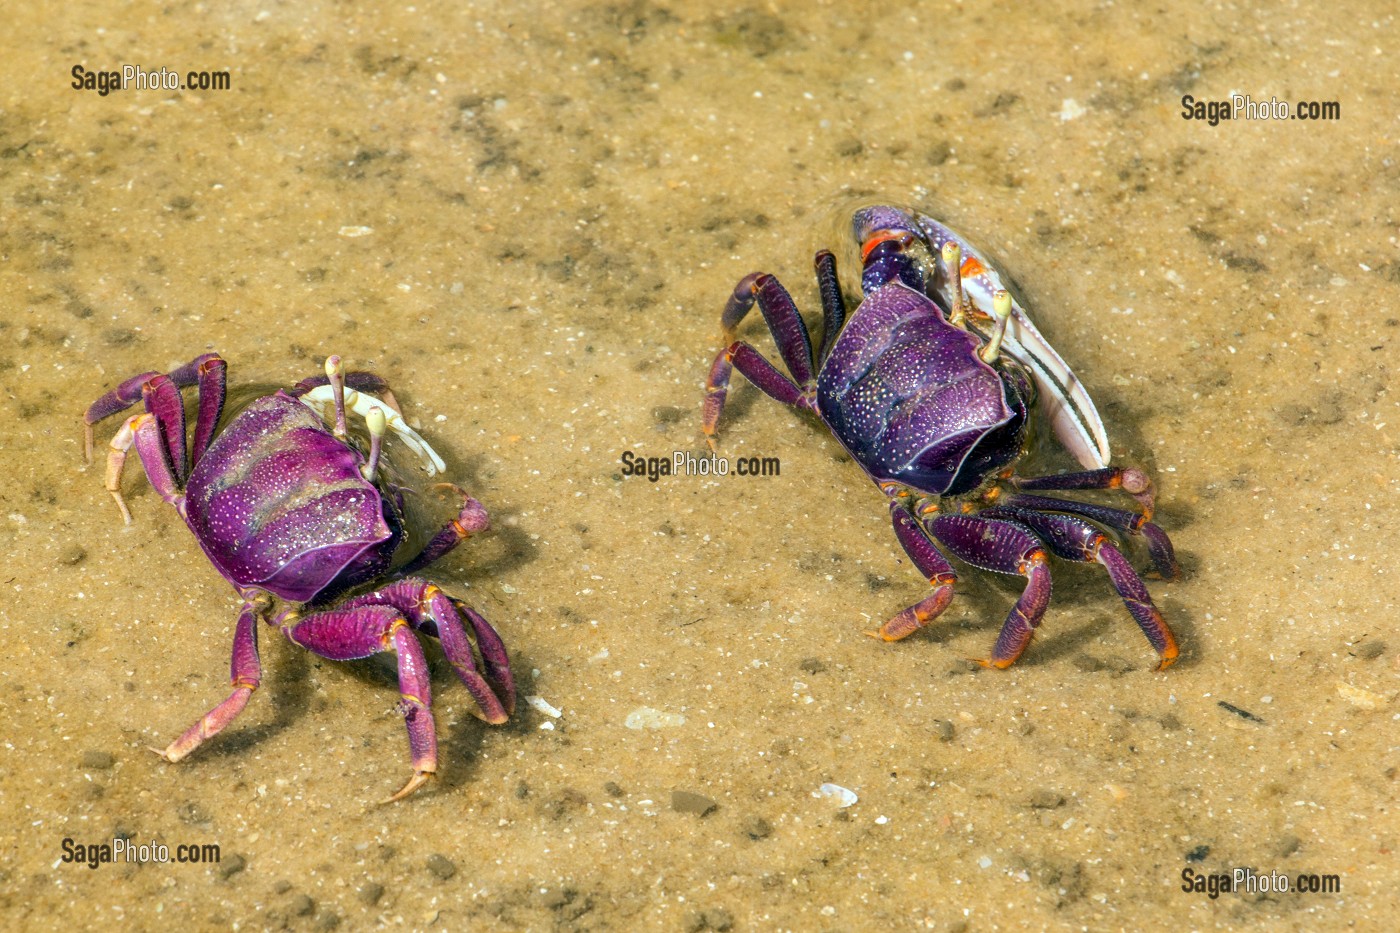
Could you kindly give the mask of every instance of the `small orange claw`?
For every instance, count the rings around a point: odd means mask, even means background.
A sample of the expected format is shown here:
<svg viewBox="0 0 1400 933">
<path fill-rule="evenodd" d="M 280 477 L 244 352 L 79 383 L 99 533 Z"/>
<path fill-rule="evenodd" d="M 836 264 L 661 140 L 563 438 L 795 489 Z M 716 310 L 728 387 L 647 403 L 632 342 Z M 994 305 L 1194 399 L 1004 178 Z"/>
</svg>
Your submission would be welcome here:
<svg viewBox="0 0 1400 933">
<path fill-rule="evenodd" d="M 433 777 L 434 773 L 430 771 L 417 771 L 397 793 L 379 802 L 384 805 L 403 799 L 411 794 Z"/>
<path fill-rule="evenodd" d="M 969 661 L 987 669 L 991 669 L 1004 670 L 1008 668 L 1014 663 L 1015 659 L 1003 660 L 999 660 L 975 658 L 968 658 Z"/>
</svg>

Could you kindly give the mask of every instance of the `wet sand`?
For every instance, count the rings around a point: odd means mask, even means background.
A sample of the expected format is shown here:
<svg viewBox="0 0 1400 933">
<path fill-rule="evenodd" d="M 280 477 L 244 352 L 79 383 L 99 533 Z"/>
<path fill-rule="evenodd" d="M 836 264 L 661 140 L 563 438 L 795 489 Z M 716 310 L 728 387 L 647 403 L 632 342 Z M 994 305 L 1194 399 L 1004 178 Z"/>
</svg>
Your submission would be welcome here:
<svg viewBox="0 0 1400 933">
<path fill-rule="evenodd" d="M 1389 557 L 1397 506 L 1397 68 L 1394 12 L 1379 2 L 1267 12 L 1066 5 L 1029 13 L 1009 5 L 566 3 L 544 18 L 525 5 L 428 2 L 380 15 L 352 5 L 67 6 L 61 19 L 18 6 L 0 73 L 0 361 L 6 598 L 0 613 L 0 916 L 9 928 L 363 929 L 863 930 L 1393 928 L 1397 922 L 1396 707 L 1400 649 Z M 623 477 L 620 456 L 704 452 L 698 408 L 725 297 L 747 271 L 776 272 L 815 321 L 814 250 L 838 246 L 853 288 L 849 208 L 884 200 L 921 207 L 987 247 L 1017 281 L 1035 319 L 1086 383 L 1108 423 L 1115 459 L 1151 470 L 1185 575 L 1149 585 L 1184 650 L 1165 673 L 1098 568 L 1055 563 L 1055 594 L 1038 639 L 1010 671 L 978 670 L 1020 583 L 968 570 L 944 619 L 897 645 L 862 635 L 929 591 L 892 536 L 882 497 L 821 427 L 737 381 L 719 438 L 724 457 L 778 457 L 779 477 Z M 172 367 L 214 348 L 229 360 L 231 384 L 297 382 L 332 352 L 388 377 L 408 413 L 496 523 L 433 570 L 434 578 L 492 619 L 509 643 L 522 689 L 560 714 L 524 703 L 506 727 L 486 727 L 432 646 L 441 777 L 405 803 L 378 806 L 410 773 L 391 664 L 324 662 L 263 631 L 264 684 L 236 724 L 178 766 L 152 755 L 225 695 L 236 599 L 138 470 L 124 484 L 135 522 L 123 528 L 98 464 L 82 466 L 82 409 L 129 374 Z M 1286 101 L 1339 101 L 1340 121 L 1184 121 L 1181 96 L 1220 101 L 1233 91 Z M 229 71 L 228 91 L 74 91 L 71 67 Z M 218 864 L 66 864 L 61 844 L 218 844 Z M 1185 893 L 1181 877 L 1234 870 L 1338 876 L 1335 893 Z M 849 808 L 816 793 L 827 782 L 856 794 Z M 757 315 L 740 333 L 774 354 Z"/>
</svg>

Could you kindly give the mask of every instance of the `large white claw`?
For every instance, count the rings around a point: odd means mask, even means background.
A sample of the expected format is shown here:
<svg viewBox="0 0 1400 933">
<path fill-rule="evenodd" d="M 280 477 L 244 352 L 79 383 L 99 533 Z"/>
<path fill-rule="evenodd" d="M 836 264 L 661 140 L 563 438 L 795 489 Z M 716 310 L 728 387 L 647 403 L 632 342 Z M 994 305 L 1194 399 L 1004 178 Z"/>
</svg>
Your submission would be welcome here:
<svg viewBox="0 0 1400 933">
<path fill-rule="evenodd" d="M 1055 436 L 1085 469 L 1101 469 L 1108 465 L 1110 453 L 1106 429 L 1087 391 L 1069 367 L 1035 327 L 1012 292 L 1012 312 L 1002 342 L 1002 350 L 1027 366 L 1043 399 Z M 978 249 L 962 237 L 932 218 L 919 214 L 918 223 L 937 256 L 945 243 L 951 241 L 960 244 L 962 264 L 962 287 L 968 303 L 976 313 L 972 318 L 995 320 L 994 297 L 997 291 L 1006 289 L 994 267 Z M 936 262 L 933 285 L 952 306 L 953 296 L 947 275 L 941 263 Z"/>
<path fill-rule="evenodd" d="M 400 414 L 385 402 L 369 394 L 346 388 L 345 393 L 345 407 L 366 418 L 373 408 L 380 409 L 389 430 L 393 431 L 408 447 L 422 459 L 426 472 L 431 476 L 445 471 L 445 463 L 427 442 L 404 422 Z M 324 419 L 326 406 L 334 407 L 334 396 L 332 386 L 318 386 L 301 396 L 300 400 Z"/>
</svg>

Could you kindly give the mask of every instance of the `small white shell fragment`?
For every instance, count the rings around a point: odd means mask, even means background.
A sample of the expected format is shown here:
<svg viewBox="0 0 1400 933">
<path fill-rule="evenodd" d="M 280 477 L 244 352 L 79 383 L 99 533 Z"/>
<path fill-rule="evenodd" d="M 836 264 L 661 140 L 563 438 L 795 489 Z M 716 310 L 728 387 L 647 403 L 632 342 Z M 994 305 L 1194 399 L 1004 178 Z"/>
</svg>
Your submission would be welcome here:
<svg viewBox="0 0 1400 933">
<path fill-rule="evenodd" d="M 1083 116 L 1088 110 L 1072 98 L 1065 98 L 1062 102 L 1062 106 L 1059 116 L 1062 122 L 1067 122 Z"/>
<path fill-rule="evenodd" d="M 852 806 L 858 801 L 858 797 L 853 791 L 833 783 L 822 783 L 814 796 L 836 799 L 839 808 L 843 809 Z"/>
<path fill-rule="evenodd" d="M 562 717 L 562 711 L 552 705 L 542 697 L 537 695 L 527 695 L 525 698 L 527 703 L 534 709 L 551 717 L 556 719 Z"/>
<path fill-rule="evenodd" d="M 685 724 L 685 716 L 678 714 L 670 713 L 644 706 L 639 707 L 628 714 L 624 723 L 625 727 L 632 730 L 655 729 L 679 726 Z"/>
<path fill-rule="evenodd" d="M 1384 701 L 1384 697 L 1372 691 L 1343 682 L 1338 682 L 1336 689 L 1340 697 L 1347 702 L 1357 707 L 1370 710 L 1378 708 Z"/>
<path fill-rule="evenodd" d="M 366 226 L 342 226 L 338 231 L 338 235 L 349 238 L 355 238 L 365 236 L 373 233 L 373 228 Z"/>
</svg>

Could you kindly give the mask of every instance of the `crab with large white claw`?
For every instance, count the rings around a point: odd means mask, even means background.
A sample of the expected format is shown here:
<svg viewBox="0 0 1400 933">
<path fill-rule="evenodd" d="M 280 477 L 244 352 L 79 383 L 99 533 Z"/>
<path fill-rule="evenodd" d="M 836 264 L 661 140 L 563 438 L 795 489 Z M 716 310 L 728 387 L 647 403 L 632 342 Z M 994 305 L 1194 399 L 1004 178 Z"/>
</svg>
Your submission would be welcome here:
<svg viewBox="0 0 1400 933">
<path fill-rule="evenodd" d="M 1179 570 L 1170 540 L 1152 519 L 1154 490 L 1146 473 L 1136 468 L 1110 466 L 1106 433 L 1090 398 L 1056 352 L 1044 341 L 979 252 L 938 222 L 894 207 L 876 205 L 856 211 L 851 230 L 861 250 L 863 299 L 853 311 L 847 307 L 831 252 L 818 251 L 814 263 L 822 305 L 822 339 L 816 345 L 791 295 L 768 273 L 752 272 L 737 283 L 720 318 L 726 344 L 710 366 L 702 426 L 712 447 L 734 369 L 772 398 L 814 413 L 887 497 L 896 538 L 934 591 L 869 634 L 890 642 L 903 639 L 937 618 L 952 600 L 957 573 L 944 552 L 982 570 L 1023 576 L 1027 584 L 984 665 L 1003 668 L 1013 664 L 1030 642 L 1048 604 L 1051 587 L 1048 557 L 1099 564 L 1157 654 L 1159 670 L 1178 658 L 1178 643 L 1140 577 L 1118 547 L 1116 534 L 1143 538 L 1158 574 L 1171 579 Z M 1056 436 L 1088 470 L 1050 475 L 1022 475 L 1016 468 L 1027 451 L 1033 417 L 1048 413 Z M 777 343 L 787 374 L 735 333 L 752 306 L 757 305 Z M 1138 512 L 1028 492 L 1118 489 L 1139 501 Z"/>
</svg>

